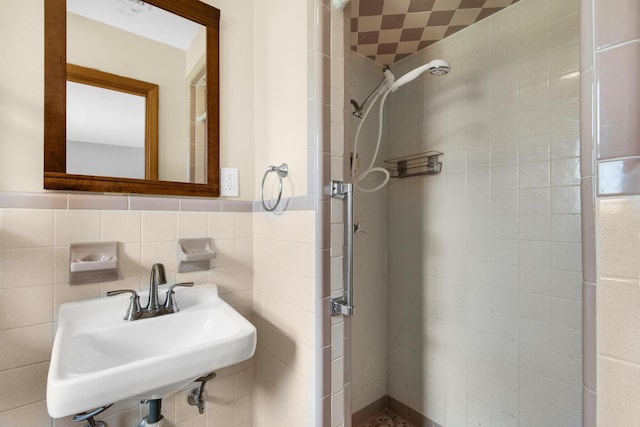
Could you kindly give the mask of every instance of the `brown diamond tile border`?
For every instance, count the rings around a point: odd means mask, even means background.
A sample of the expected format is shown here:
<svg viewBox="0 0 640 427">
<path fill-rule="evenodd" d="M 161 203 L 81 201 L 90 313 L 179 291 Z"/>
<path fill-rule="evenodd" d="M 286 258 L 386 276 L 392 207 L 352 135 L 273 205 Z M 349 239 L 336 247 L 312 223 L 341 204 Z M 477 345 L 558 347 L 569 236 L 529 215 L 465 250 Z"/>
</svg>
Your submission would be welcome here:
<svg viewBox="0 0 640 427">
<path fill-rule="evenodd" d="M 352 50 L 370 58 L 383 65 L 389 65 L 415 52 L 406 52 L 412 48 L 423 49 L 441 39 L 457 32 L 476 22 L 489 16 L 518 1 L 519 0 L 352 0 L 351 5 L 352 14 L 351 27 Z"/>
</svg>

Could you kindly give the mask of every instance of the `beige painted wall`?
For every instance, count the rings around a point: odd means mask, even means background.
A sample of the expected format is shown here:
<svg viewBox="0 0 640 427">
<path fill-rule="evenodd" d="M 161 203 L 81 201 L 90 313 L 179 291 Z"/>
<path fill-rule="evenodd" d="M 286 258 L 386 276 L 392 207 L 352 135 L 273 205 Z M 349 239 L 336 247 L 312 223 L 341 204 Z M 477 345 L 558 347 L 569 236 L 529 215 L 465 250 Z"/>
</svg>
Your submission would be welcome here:
<svg viewBox="0 0 640 427">
<path fill-rule="evenodd" d="M 256 184 L 254 199 L 259 199 L 262 174 L 268 165 L 278 165 L 284 162 L 288 163 L 291 172 L 285 182 L 283 197 L 307 195 L 307 79 L 307 2 L 298 0 L 256 1 L 254 13 L 254 39 L 255 131 L 255 158 Z"/>
<path fill-rule="evenodd" d="M 44 75 L 43 46 L 44 34 L 43 1 L 14 2 L 9 0 L 0 0 L 0 7 L 3 12 L 0 17 L 0 49 L 3 53 L 3 60 L 0 66 L 0 166 L 0 191 L 43 191 L 43 89 Z M 221 9 L 221 145 L 221 166 L 240 168 L 240 200 L 253 200 L 255 192 L 253 148 L 254 144 L 253 100 L 254 96 L 253 71 L 253 2 L 249 0 L 240 2 L 231 0 L 209 0 L 208 3 Z"/>
</svg>

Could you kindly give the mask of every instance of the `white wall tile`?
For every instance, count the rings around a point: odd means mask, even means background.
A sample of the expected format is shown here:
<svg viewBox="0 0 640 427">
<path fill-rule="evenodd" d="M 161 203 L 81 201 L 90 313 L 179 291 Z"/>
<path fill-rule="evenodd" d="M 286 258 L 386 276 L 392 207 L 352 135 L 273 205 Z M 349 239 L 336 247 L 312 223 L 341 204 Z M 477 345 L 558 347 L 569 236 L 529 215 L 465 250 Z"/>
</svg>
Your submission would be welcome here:
<svg viewBox="0 0 640 427">
<path fill-rule="evenodd" d="M 204 212 L 179 212 L 177 218 L 177 238 L 196 238 L 207 237 L 208 229 L 208 214 Z"/>
<path fill-rule="evenodd" d="M 54 244 L 59 246 L 74 243 L 93 242 L 100 241 L 100 225 L 101 217 L 99 211 L 81 210 L 75 211 L 63 210 L 59 210 L 54 213 L 55 223 L 55 233 Z"/>
<path fill-rule="evenodd" d="M 550 162 L 535 162 L 533 163 L 527 163 L 519 166 L 519 188 L 529 188 L 548 187 L 550 183 Z"/>
<path fill-rule="evenodd" d="M 0 290 L 0 324 L 3 329 L 7 329 L 39 324 L 46 323 L 50 323 L 53 319 L 52 304 L 51 302 L 53 298 L 51 285 L 46 286 L 37 286 L 4 290 Z"/>
<path fill-rule="evenodd" d="M 552 266 L 554 269 L 575 271 L 581 273 L 582 269 L 581 244 L 577 243 L 559 243 L 553 242 L 551 246 Z"/>
<path fill-rule="evenodd" d="M 45 389 L 48 367 L 48 363 L 41 363 L 0 372 L 0 389 L 5 390 L 11 390 L 11 393 L 3 393 L 3 398 L 0 402 L 0 412 L 5 411 L 44 400 L 45 396 Z"/>
<path fill-rule="evenodd" d="M 57 317 L 60 305 L 69 302 L 74 302 L 94 298 L 98 298 L 100 295 L 100 285 L 96 283 L 80 285 L 61 284 L 53 286 L 53 295 L 54 313 L 53 311 L 54 320 L 57 320 Z"/>
<path fill-rule="evenodd" d="M 53 339 L 53 326 L 49 323 L 44 324 L 0 331 L 0 341 L 4 344 L 0 349 L 0 371 L 37 363 L 49 361 Z"/>
<path fill-rule="evenodd" d="M 164 212 L 144 211 L 142 214 L 142 242 L 152 242 L 175 241 L 177 237 L 177 212 Z"/>
<path fill-rule="evenodd" d="M 51 419 L 47 412 L 45 400 L 39 402 L 23 406 L 15 409 L 0 413 L 0 425 L 13 426 L 18 426 L 22 425 L 32 427 L 51 427 Z"/>
<path fill-rule="evenodd" d="M 215 240 L 218 239 L 229 239 L 235 237 L 235 214 L 226 212 L 217 212 L 215 213 L 209 213 L 209 236 Z"/>
<path fill-rule="evenodd" d="M 28 248 L 52 246 L 54 241 L 54 213 L 50 210 L 17 210 L 4 210 L 2 217 L 2 229 L 0 235 L 0 242 L 3 248 Z M 36 223 L 39 227 L 35 227 Z"/>
<path fill-rule="evenodd" d="M 141 256 L 142 274 L 145 275 L 150 274 L 150 271 L 153 264 L 158 263 L 163 263 L 168 274 L 175 273 L 177 269 L 177 241 L 174 239 L 173 241 L 163 242 L 143 243 L 141 246 Z"/>
<path fill-rule="evenodd" d="M 610 279 L 603 279 L 599 282 L 598 303 L 600 305 L 598 321 L 598 335 L 599 353 L 607 356 L 632 362 L 640 365 L 640 346 L 638 342 L 636 325 L 640 322 L 640 317 L 636 309 L 640 294 L 636 280 Z"/>
<path fill-rule="evenodd" d="M 132 211 L 101 211 L 102 218 L 101 221 L 101 238 L 105 241 L 118 241 L 124 243 L 137 243 L 141 241 L 141 216 L 140 212 Z"/>
<path fill-rule="evenodd" d="M 640 379 L 640 369 L 637 364 L 626 363 L 619 360 L 603 356 L 599 356 L 598 363 L 599 370 L 598 385 L 598 400 L 597 425 L 624 425 L 628 424 L 630 420 L 635 420 L 640 414 L 640 409 L 637 404 L 638 394 L 637 384 Z"/>
<path fill-rule="evenodd" d="M 558 242 L 580 242 L 581 238 L 581 219 L 580 215 L 551 215 L 551 230 L 552 240 Z"/>
<path fill-rule="evenodd" d="M 547 214 L 551 212 L 551 205 L 550 190 L 547 188 L 539 188 L 535 189 L 525 189 L 519 191 L 518 208 L 520 214 Z"/>
<path fill-rule="evenodd" d="M 47 248 L 13 249 L 8 249 L 0 250 L 0 288 L 13 288 L 49 284 L 53 281 L 54 269 L 54 250 L 52 246 Z"/>
<path fill-rule="evenodd" d="M 630 278 L 640 278 L 638 263 L 629 260 L 636 260 L 640 258 L 640 242 L 638 237 L 640 232 L 640 220 L 637 213 L 640 208 L 640 200 L 636 198 L 622 200 L 613 198 L 600 200 L 597 207 L 599 215 L 598 225 L 599 253 L 599 274 L 603 277 Z"/>
<path fill-rule="evenodd" d="M 444 151 L 444 187 L 437 185 L 438 176 L 392 182 L 388 189 L 388 290 L 388 310 L 390 333 L 387 393 L 443 425 L 466 425 L 480 419 L 488 425 L 580 425 L 580 264 L 576 249 L 580 242 L 579 196 L 577 189 L 577 75 L 577 1 L 560 6 L 547 0 L 522 1 L 484 21 L 482 27 L 473 26 L 444 41 L 445 58 L 453 62 L 452 73 L 443 81 L 428 81 L 424 92 L 419 87 L 413 100 L 391 101 L 388 132 L 395 151 L 409 153 L 416 148 L 406 138 L 416 139 L 410 128 L 422 129 L 426 145 Z M 449 372 L 445 367 L 457 365 L 456 356 L 443 344 L 468 346 L 468 368 L 475 373 Z M 527 401 L 527 411 L 521 411 L 523 399 L 520 379 L 523 364 L 536 373 L 524 384 L 535 391 L 548 388 Z M 489 41 L 486 64 L 487 78 L 473 75 L 478 71 L 474 49 L 480 39 Z M 422 123 L 413 124 L 414 102 L 425 92 Z M 451 388 L 465 377 L 468 395 L 476 400 L 457 398 L 466 394 Z M 353 343 L 365 347 L 367 341 L 357 334 L 365 329 L 358 326 Z M 423 55 L 438 55 L 438 43 L 426 49 Z M 416 346 L 425 330 L 428 338 L 426 348 Z M 523 349 L 533 349 L 531 359 L 521 359 Z M 461 149 L 460 129 L 465 129 L 465 150 Z M 433 377 L 444 386 L 430 388 Z M 420 395 L 427 399 L 421 406 L 415 402 Z M 456 99 L 443 108 L 442 99 Z M 423 195 L 408 188 L 425 188 Z M 356 378 L 354 391 L 364 382 Z M 356 348 L 355 355 L 366 352 L 365 348 Z M 424 313 L 429 321 L 419 326 Z"/>
</svg>

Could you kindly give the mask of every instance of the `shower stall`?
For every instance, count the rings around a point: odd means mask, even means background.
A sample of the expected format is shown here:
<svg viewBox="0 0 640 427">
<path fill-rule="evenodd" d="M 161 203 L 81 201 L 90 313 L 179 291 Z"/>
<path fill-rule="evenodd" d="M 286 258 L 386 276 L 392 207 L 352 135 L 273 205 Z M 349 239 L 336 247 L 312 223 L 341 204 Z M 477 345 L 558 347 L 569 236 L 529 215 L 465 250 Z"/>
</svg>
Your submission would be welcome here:
<svg viewBox="0 0 640 427">
<path fill-rule="evenodd" d="M 363 177 L 365 170 L 389 166 L 382 161 L 429 152 L 440 152 L 441 173 L 393 179 L 373 193 L 355 189 L 354 206 L 358 232 L 354 236 L 354 286 L 355 316 L 351 317 L 349 388 L 354 427 L 387 407 L 417 425 L 466 426 L 582 426 L 582 289 L 579 145 L 579 3 L 523 0 L 389 66 L 395 76 L 410 76 L 416 79 L 389 93 L 381 116 L 374 105 L 368 117 L 351 117 L 352 150 L 355 186 L 372 190 L 384 181 L 384 172 Z M 383 66 L 351 51 L 349 95 L 356 110 L 386 75 Z M 410 73 L 440 57 L 450 65 L 450 73 L 440 77 Z M 380 147 L 376 148 L 379 128 L 382 132 Z"/>
</svg>

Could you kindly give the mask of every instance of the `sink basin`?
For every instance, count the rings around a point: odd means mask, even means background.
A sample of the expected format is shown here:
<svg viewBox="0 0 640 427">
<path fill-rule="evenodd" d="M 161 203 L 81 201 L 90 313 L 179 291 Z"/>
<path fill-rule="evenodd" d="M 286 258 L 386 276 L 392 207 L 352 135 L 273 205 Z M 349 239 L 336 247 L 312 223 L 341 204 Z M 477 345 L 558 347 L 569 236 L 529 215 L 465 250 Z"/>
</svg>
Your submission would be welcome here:
<svg viewBox="0 0 640 427">
<path fill-rule="evenodd" d="M 58 418 L 79 413 L 122 400 L 163 398 L 183 389 L 197 378 L 218 369 L 238 363 L 251 357 L 256 347 L 256 328 L 220 298 L 215 285 L 198 285 L 192 288 L 175 288 L 175 298 L 180 308 L 179 312 L 158 317 L 129 321 L 122 320 L 130 300 L 128 294 L 64 304 L 60 307 L 47 384 L 47 404 L 49 415 Z M 146 301 L 146 293 L 141 293 L 141 301 Z"/>
</svg>

